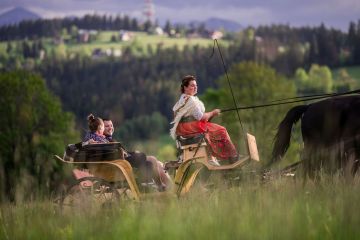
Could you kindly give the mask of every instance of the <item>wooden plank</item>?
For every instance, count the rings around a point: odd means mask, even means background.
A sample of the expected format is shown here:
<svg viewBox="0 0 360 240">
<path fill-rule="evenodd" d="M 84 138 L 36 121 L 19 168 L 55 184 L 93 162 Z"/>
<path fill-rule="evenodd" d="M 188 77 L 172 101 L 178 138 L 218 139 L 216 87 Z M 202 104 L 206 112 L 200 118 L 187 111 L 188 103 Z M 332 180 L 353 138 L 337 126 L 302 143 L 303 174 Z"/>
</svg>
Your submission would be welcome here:
<svg viewBox="0 0 360 240">
<path fill-rule="evenodd" d="M 260 161 L 257 145 L 255 136 L 251 135 L 252 134 L 247 133 L 247 139 L 249 151 L 250 157 L 251 159 L 256 161 Z"/>
</svg>

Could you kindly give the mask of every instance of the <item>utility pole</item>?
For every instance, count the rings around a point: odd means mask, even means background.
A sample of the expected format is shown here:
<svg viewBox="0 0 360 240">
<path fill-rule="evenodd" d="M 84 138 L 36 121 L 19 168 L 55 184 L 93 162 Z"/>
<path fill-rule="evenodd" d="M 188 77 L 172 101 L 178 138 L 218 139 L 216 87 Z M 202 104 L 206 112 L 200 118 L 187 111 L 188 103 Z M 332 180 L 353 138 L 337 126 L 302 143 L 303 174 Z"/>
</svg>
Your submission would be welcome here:
<svg viewBox="0 0 360 240">
<path fill-rule="evenodd" d="M 145 0 L 145 6 L 143 12 L 144 18 L 145 16 L 145 20 L 151 22 L 149 23 L 154 23 L 154 5 L 152 1 L 153 0 Z"/>
</svg>

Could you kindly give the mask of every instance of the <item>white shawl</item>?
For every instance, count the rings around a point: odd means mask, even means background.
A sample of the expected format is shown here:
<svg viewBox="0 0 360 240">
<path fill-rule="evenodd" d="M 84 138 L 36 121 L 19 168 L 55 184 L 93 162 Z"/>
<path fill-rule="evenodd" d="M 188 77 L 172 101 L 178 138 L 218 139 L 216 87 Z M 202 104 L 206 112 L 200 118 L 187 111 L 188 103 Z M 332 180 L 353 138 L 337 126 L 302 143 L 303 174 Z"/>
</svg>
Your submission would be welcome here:
<svg viewBox="0 0 360 240">
<path fill-rule="evenodd" d="M 170 129 L 170 134 L 173 139 L 176 139 L 176 130 L 179 123 L 182 117 L 193 116 L 193 117 L 198 120 L 202 120 L 201 119 L 205 111 L 205 107 L 203 103 L 196 96 L 192 96 L 184 94 L 183 93 L 180 97 L 179 101 L 175 104 L 173 108 L 174 114 L 174 120 L 170 123 L 175 125 Z"/>
</svg>

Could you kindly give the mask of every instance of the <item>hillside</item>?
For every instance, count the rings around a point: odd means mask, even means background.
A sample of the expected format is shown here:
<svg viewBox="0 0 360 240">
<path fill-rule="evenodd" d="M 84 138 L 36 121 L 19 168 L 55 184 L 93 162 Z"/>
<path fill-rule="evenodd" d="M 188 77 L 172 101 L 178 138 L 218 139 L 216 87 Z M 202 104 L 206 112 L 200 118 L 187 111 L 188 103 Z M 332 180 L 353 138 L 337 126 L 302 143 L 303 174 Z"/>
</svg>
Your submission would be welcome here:
<svg viewBox="0 0 360 240">
<path fill-rule="evenodd" d="M 205 21 L 201 22 L 193 22 L 193 24 L 197 25 L 204 24 L 206 29 L 213 30 L 213 31 L 217 30 L 222 29 L 226 31 L 233 32 L 237 32 L 243 29 L 243 26 L 240 24 L 234 21 L 227 20 L 219 18 L 210 18 Z"/>
<path fill-rule="evenodd" d="M 16 8 L 10 10 L 0 15 L 0 27 L 6 25 L 16 24 L 22 21 L 27 20 L 35 20 L 40 18 L 40 16 L 35 13 L 30 11 L 30 10 L 20 7 L 16 7 Z"/>
<path fill-rule="evenodd" d="M 68 54 L 77 53 L 84 55 L 90 56 L 98 54 L 103 56 L 109 53 L 109 51 L 116 52 L 116 51 L 120 53 L 125 47 L 131 47 L 137 56 L 147 55 L 149 50 L 147 46 L 151 46 L 155 50 L 159 45 L 162 49 L 177 47 L 180 51 L 186 46 L 194 46 L 207 47 L 213 45 L 213 40 L 199 37 L 193 38 L 180 37 L 174 38 L 163 35 L 148 34 L 144 32 L 127 32 L 129 35 L 129 39 L 125 40 L 120 40 L 119 38 L 120 32 L 116 31 L 100 31 L 92 40 L 84 41 L 78 39 L 74 39 L 69 35 L 64 35 L 58 39 L 46 38 L 41 38 L 46 48 L 51 52 L 50 49 L 61 49 Z M 0 53 L 4 53 L 6 50 L 7 42 L 0 42 Z M 228 45 L 230 43 L 225 40 L 221 40 L 222 44 Z M 14 45 L 18 41 L 11 41 Z M 116 41 L 111 39 L 116 37 Z M 33 43 L 30 40 L 29 43 Z"/>
</svg>

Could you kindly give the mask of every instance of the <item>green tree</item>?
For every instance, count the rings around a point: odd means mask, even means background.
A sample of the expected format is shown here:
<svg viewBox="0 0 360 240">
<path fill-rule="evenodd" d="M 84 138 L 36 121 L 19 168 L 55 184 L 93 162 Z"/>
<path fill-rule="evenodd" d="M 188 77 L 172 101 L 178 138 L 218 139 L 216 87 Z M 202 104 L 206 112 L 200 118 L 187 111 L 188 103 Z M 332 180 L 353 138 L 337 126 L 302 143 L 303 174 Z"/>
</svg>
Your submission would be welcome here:
<svg viewBox="0 0 360 240">
<path fill-rule="evenodd" d="M 72 39 L 75 40 L 77 39 L 78 33 L 78 27 L 74 25 L 72 25 L 70 29 L 70 34 Z"/>
<path fill-rule="evenodd" d="M 298 68 L 295 73 L 294 77 L 298 92 L 301 93 L 305 93 L 311 84 L 310 85 L 309 77 L 306 71 L 302 68 Z"/>
<path fill-rule="evenodd" d="M 309 94 L 328 93 L 332 92 L 333 88 L 333 80 L 331 70 L 326 66 L 320 66 L 317 64 L 312 64 L 308 74 L 301 68 L 297 69 L 295 76 L 295 80 L 298 90 L 299 94 Z"/>
<path fill-rule="evenodd" d="M 129 146 L 133 143 L 134 140 L 154 139 L 165 133 L 166 128 L 168 123 L 165 117 L 158 112 L 155 112 L 150 115 L 144 116 L 140 116 L 136 118 L 125 121 L 118 130 L 115 131 L 114 135 L 115 139 L 126 142 L 126 145 Z"/>
<path fill-rule="evenodd" d="M 39 76 L 23 71 L 14 71 L 0 74 L 0 86 L 3 91 L 0 97 L 0 175 L 1 183 L 0 188 L 2 200 L 8 199 L 12 201 L 19 198 L 32 198 L 40 190 L 48 189 L 56 183 L 61 175 L 62 171 L 62 165 L 52 159 L 52 154 L 62 154 L 65 145 L 73 141 L 77 137 L 77 133 L 74 129 L 74 123 L 72 114 L 62 111 L 60 102 L 47 89 L 44 81 Z"/>
<path fill-rule="evenodd" d="M 58 45 L 52 49 L 53 51 L 53 55 L 55 58 L 60 60 L 61 59 L 66 59 L 67 55 L 67 50 L 65 44 L 60 44 Z"/>
<path fill-rule="evenodd" d="M 170 22 L 168 19 L 165 24 L 164 31 L 165 32 L 170 36 L 171 35 L 171 31 L 172 27 Z"/>
<path fill-rule="evenodd" d="M 13 50 L 13 47 L 10 41 L 8 41 L 7 44 L 6 48 L 6 52 L 10 55 Z"/>
</svg>

